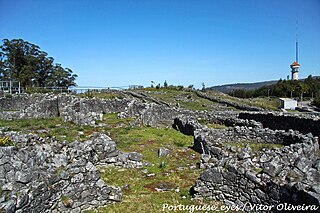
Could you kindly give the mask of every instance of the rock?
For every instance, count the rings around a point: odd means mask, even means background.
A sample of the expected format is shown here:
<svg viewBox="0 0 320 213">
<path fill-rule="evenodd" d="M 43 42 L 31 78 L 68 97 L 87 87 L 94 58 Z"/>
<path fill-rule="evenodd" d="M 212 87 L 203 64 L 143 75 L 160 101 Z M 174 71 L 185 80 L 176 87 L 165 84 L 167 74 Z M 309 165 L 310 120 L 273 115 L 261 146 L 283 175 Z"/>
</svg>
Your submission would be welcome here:
<svg viewBox="0 0 320 213">
<path fill-rule="evenodd" d="M 99 179 L 96 183 L 96 185 L 100 188 L 104 187 L 105 186 L 106 186 L 105 182 L 101 179 Z"/>
<path fill-rule="evenodd" d="M 260 162 L 263 163 L 270 161 L 270 157 L 268 155 L 264 154 L 262 154 L 260 158 Z"/>
<path fill-rule="evenodd" d="M 320 159 L 316 160 L 316 162 L 314 164 L 314 168 L 316 168 L 319 172 L 320 170 Z"/>
<path fill-rule="evenodd" d="M 0 210 L 4 211 L 6 213 L 14 213 L 16 209 L 15 204 L 17 203 L 13 200 L 9 200 L 9 201 L 0 204 Z"/>
<path fill-rule="evenodd" d="M 171 154 L 171 150 L 168 149 L 164 147 L 160 147 L 162 148 L 159 148 L 158 152 L 158 156 L 161 157 L 166 157 Z"/>
<path fill-rule="evenodd" d="M 250 154 L 249 154 L 246 152 L 241 152 L 243 153 L 239 153 L 238 156 L 239 159 L 242 160 L 249 158 L 250 158 Z"/>
<path fill-rule="evenodd" d="M 71 183 L 79 183 L 83 181 L 84 177 L 82 173 L 78 173 L 80 174 L 75 174 L 71 179 Z"/>
<path fill-rule="evenodd" d="M 129 152 L 128 158 L 129 160 L 136 161 L 141 161 L 142 159 L 142 154 L 135 152 L 131 152 L 130 154 Z"/>
<path fill-rule="evenodd" d="M 2 191 L 12 191 L 13 189 L 13 184 L 9 182 L 9 183 L 4 184 L 2 187 Z"/>
<path fill-rule="evenodd" d="M 210 162 L 209 161 L 211 158 L 211 156 L 207 154 L 201 154 L 201 161 L 204 163 Z"/>
<path fill-rule="evenodd" d="M 22 191 L 24 192 L 19 192 L 17 198 L 16 204 L 16 208 L 19 209 L 23 208 L 28 203 L 29 199 L 27 192 L 28 191 Z"/>
<path fill-rule="evenodd" d="M 17 171 L 15 175 L 15 178 L 16 182 L 23 183 L 25 184 L 30 182 L 32 177 L 30 173 L 26 171 Z"/>
<path fill-rule="evenodd" d="M 216 183 L 220 183 L 222 182 L 222 178 L 221 171 L 220 173 L 217 169 L 213 168 L 215 169 L 208 169 L 205 171 L 200 175 L 200 179 L 204 181 Z"/>
<path fill-rule="evenodd" d="M 95 165 L 94 167 L 94 164 L 89 161 L 86 165 L 87 166 L 85 166 L 88 171 L 96 171 L 99 169 L 97 169 Z"/>
<path fill-rule="evenodd" d="M 297 159 L 294 164 L 295 164 L 295 165 L 300 171 L 305 172 L 309 169 L 312 165 L 311 161 L 306 159 L 307 158 L 301 157 L 297 158 Z"/>
<path fill-rule="evenodd" d="M 280 163 L 278 162 L 280 161 L 279 158 L 275 158 L 270 162 L 268 162 L 264 164 L 263 169 L 264 172 L 273 177 L 275 176 L 281 171 L 282 167 Z"/>
</svg>

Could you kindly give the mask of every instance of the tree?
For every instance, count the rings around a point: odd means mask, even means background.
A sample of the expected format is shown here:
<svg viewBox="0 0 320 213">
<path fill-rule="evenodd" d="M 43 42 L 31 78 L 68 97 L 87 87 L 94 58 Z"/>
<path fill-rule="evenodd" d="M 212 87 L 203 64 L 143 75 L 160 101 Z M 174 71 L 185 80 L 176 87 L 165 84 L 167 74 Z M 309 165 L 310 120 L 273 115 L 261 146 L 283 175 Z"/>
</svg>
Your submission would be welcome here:
<svg viewBox="0 0 320 213">
<path fill-rule="evenodd" d="M 203 92 L 205 89 L 205 85 L 206 84 L 202 83 L 202 88 Z"/>
<path fill-rule="evenodd" d="M 48 56 L 46 52 L 40 50 L 39 46 L 32 44 L 21 39 L 15 39 L 11 40 L 5 39 L 3 41 L 3 45 L 0 46 L 0 76 L 2 80 L 13 80 L 20 81 L 22 87 L 33 86 L 45 87 L 48 86 L 60 86 L 67 87 L 76 85 L 75 82 L 77 75 L 73 74 L 71 69 L 63 68 L 59 65 L 54 65 L 54 59 Z"/>
<path fill-rule="evenodd" d="M 164 84 L 164 88 L 167 88 L 168 86 L 168 84 L 166 80 L 165 80 Z"/>
<path fill-rule="evenodd" d="M 52 72 L 50 72 L 48 76 L 48 80 L 47 85 L 51 87 L 67 87 L 76 86 L 75 81 L 75 80 L 77 76 L 76 74 L 72 74 L 72 70 L 68 68 L 65 68 L 65 69 L 59 64 L 55 64 L 52 70 Z"/>
<path fill-rule="evenodd" d="M 193 86 L 192 84 L 187 87 L 192 90 L 194 89 L 194 84 Z"/>
</svg>

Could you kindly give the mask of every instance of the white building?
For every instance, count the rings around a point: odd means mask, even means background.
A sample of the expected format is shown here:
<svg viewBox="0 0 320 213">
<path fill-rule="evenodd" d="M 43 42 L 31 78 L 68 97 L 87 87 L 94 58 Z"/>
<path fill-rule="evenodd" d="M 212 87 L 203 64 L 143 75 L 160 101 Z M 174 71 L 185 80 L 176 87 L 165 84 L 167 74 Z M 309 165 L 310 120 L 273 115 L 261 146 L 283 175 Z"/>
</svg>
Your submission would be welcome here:
<svg viewBox="0 0 320 213">
<path fill-rule="evenodd" d="M 296 62 L 293 62 L 290 66 L 291 68 L 292 78 L 290 79 L 294 80 L 298 80 L 299 78 L 298 79 L 298 74 L 300 66 L 300 64 Z"/>
<path fill-rule="evenodd" d="M 287 98 L 280 98 L 280 102 L 281 104 L 280 108 L 284 109 L 288 109 L 295 110 L 295 109 L 297 106 L 297 101 L 293 99 Z"/>
</svg>

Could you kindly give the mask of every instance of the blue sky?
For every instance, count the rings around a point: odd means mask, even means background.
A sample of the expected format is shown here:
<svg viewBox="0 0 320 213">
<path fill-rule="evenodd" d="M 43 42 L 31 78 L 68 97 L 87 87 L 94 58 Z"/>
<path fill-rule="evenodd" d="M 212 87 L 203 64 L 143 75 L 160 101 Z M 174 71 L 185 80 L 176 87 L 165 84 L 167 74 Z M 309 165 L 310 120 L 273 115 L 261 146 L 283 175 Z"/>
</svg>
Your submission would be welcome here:
<svg viewBox="0 0 320 213">
<path fill-rule="evenodd" d="M 320 0 L 154 0 L 0 0 L 0 39 L 9 39 L 20 38 L 37 45 L 65 67 L 69 67 L 79 75 L 77 82 L 79 86 L 126 86 L 134 84 L 149 86 L 151 81 L 162 84 L 166 79 L 169 84 L 188 86 L 192 84 L 199 88 L 202 82 L 209 86 L 230 83 L 285 79 L 290 73 L 290 64 L 295 60 L 295 24 L 297 13 L 299 18 L 300 78 L 310 75 L 320 75 Z"/>
</svg>

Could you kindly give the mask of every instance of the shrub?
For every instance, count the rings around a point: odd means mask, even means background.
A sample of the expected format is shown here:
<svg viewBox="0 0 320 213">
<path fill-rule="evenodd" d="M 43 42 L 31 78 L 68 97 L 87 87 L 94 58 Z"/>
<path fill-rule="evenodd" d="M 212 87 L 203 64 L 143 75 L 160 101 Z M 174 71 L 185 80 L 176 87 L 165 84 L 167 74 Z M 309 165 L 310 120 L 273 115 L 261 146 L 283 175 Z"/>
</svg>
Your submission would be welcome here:
<svg viewBox="0 0 320 213">
<path fill-rule="evenodd" d="M 320 98 L 319 97 L 315 99 L 314 100 L 312 103 L 314 106 L 319 107 L 320 107 Z"/>
</svg>

